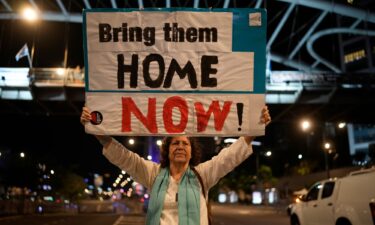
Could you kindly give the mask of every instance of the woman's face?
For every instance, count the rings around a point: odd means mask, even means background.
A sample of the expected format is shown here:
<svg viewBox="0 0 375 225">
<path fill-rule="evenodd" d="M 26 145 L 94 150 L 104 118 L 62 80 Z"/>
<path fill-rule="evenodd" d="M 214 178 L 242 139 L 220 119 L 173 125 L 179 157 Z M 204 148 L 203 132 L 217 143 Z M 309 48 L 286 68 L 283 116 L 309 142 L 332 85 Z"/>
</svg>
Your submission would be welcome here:
<svg viewBox="0 0 375 225">
<path fill-rule="evenodd" d="M 169 147 L 169 156 L 170 163 L 176 163 L 189 164 L 189 162 L 191 158 L 191 144 L 189 139 L 185 136 L 176 136 L 178 137 L 173 137 L 171 143 Z"/>
</svg>

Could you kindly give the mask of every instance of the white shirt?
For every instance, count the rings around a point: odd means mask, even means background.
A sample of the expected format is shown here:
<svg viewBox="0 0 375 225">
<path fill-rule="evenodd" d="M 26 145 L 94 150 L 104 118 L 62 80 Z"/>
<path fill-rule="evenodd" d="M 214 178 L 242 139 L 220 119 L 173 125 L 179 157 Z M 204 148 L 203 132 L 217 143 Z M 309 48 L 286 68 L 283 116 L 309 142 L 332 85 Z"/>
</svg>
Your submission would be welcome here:
<svg viewBox="0 0 375 225">
<path fill-rule="evenodd" d="M 175 180 L 171 175 L 170 177 L 169 184 L 168 188 L 166 192 L 163 209 L 161 213 L 160 224 L 178 224 L 178 205 L 177 198 L 178 188 L 179 182 Z"/>
</svg>

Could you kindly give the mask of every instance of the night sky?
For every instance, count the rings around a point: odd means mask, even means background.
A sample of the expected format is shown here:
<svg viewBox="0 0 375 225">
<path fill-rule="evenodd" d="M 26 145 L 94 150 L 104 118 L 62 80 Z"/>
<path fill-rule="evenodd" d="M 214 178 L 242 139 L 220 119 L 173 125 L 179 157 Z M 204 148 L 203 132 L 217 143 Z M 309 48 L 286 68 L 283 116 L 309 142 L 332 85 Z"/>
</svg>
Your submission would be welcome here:
<svg viewBox="0 0 375 225">
<path fill-rule="evenodd" d="M 14 57 L 26 42 L 28 46 L 30 52 L 33 45 L 35 50 L 33 64 L 34 67 L 64 67 L 64 50 L 66 45 L 68 52 L 68 56 L 67 67 L 75 68 L 78 65 L 83 67 L 82 25 L 75 23 L 67 23 L 55 22 L 39 21 L 34 24 L 20 20 L 0 20 L 0 59 L 0 67 L 29 67 L 28 62 L 26 57 L 22 58 L 17 62 Z"/>
</svg>

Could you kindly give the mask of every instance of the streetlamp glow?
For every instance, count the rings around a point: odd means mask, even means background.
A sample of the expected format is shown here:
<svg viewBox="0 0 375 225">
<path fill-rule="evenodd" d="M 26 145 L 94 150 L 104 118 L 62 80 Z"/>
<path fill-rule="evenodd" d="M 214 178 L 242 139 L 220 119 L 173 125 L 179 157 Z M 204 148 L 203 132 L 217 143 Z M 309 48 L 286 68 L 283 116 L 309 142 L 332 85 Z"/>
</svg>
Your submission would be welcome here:
<svg viewBox="0 0 375 225">
<path fill-rule="evenodd" d="M 328 150 L 329 148 L 330 150 L 331 144 L 328 142 L 327 142 L 324 144 L 324 148 Z"/>
<path fill-rule="evenodd" d="M 339 129 L 343 129 L 346 125 L 346 123 L 344 122 L 340 122 L 338 125 L 338 127 Z"/>
<path fill-rule="evenodd" d="M 298 159 L 302 159 L 303 158 L 302 154 L 299 154 L 298 157 Z"/>
<path fill-rule="evenodd" d="M 301 127 L 304 132 L 309 130 L 311 128 L 311 124 L 309 120 L 303 120 L 301 123 Z"/>
<path fill-rule="evenodd" d="M 57 75 L 62 76 L 65 74 L 65 69 L 63 68 L 58 68 L 56 71 Z"/>
<path fill-rule="evenodd" d="M 156 141 L 156 144 L 159 146 L 163 145 L 162 144 L 162 139 L 161 141 L 160 139 Z"/>
<path fill-rule="evenodd" d="M 133 138 L 130 138 L 128 142 L 129 142 L 130 145 L 132 145 L 136 142 L 135 141 Z"/>
<path fill-rule="evenodd" d="M 55 174 L 54 170 L 50 170 L 50 172 L 53 176 L 54 172 Z"/>
<path fill-rule="evenodd" d="M 23 152 L 21 152 L 20 155 L 21 158 L 24 158 L 25 157 L 25 153 Z"/>
<path fill-rule="evenodd" d="M 270 157 L 272 154 L 272 152 L 270 151 L 268 151 L 264 154 L 268 157 Z"/>
<path fill-rule="evenodd" d="M 26 8 L 24 8 L 21 13 L 23 19 L 27 20 L 28 21 L 33 22 L 37 20 L 38 18 L 38 14 L 36 10 L 32 8 L 28 7 Z"/>
</svg>

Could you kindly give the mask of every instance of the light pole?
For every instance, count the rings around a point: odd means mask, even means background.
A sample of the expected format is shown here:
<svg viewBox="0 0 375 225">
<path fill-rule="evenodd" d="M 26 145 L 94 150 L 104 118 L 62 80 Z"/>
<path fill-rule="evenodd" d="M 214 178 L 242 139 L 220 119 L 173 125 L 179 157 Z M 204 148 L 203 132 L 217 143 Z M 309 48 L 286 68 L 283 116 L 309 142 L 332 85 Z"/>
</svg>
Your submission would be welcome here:
<svg viewBox="0 0 375 225">
<path fill-rule="evenodd" d="M 335 147 L 332 144 L 333 141 L 336 135 L 335 132 L 335 127 L 333 123 L 329 122 L 325 122 L 324 124 L 318 123 L 311 123 L 309 120 L 305 119 L 300 122 L 300 126 L 303 132 L 307 133 L 306 138 L 306 153 L 309 153 L 310 149 L 310 137 L 315 134 L 314 133 L 313 128 L 314 127 L 320 128 L 317 130 L 322 132 L 322 136 L 321 136 L 323 144 L 324 155 L 325 165 L 325 170 L 327 174 L 327 178 L 330 178 L 330 164 L 329 166 L 330 160 L 329 155 L 335 151 Z M 337 124 L 338 129 L 342 129 L 346 126 L 345 122 L 341 122 Z M 309 157 L 309 155 L 305 154 L 303 157 Z M 301 156 L 297 156 L 300 158 L 298 159 L 302 159 L 302 154 Z"/>
<path fill-rule="evenodd" d="M 327 174 L 327 178 L 330 178 L 330 173 L 329 166 L 328 155 L 330 150 L 331 152 L 331 144 L 329 142 L 325 142 L 324 145 L 324 149 L 325 165 L 325 169 Z"/>
<path fill-rule="evenodd" d="M 38 21 L 39 17 L 39 14 L 38 9 L 27 7 L 22 10 L 21 15 L 22 18 L 30 23 L 32 23 L 34 24 L 33 29 L 33 41 L 32 46 L 31 53 L 29 61 L 30 67 L 30 68 L 34 67 L 32 65 L 34 57 L 35 45 L 35 25 Z"/>
<path fill-rule="evenodd" d="M 255 151 L 256 157 L 256 175 L 258 176 L 260 164 L 259 159 L 260 154 L 264 154 L 263 155 L 268 158 L 272 156 L 272 151 L 268 150 L 267 151 L 261 150 L 259 151 Z"/>
<path fill-rule="evenodd" d="M 309 141 L 310 143 L 309 135 L 310 137 L 310 131 L 312 127 L 312 124 L 309 119 L 304 119 L 300 122 L 300 126 L 303 132 L 306 133 L 306 148 L 304 154 L 304 155 L 308 155 L 310 145 Z"/>
</svg>

